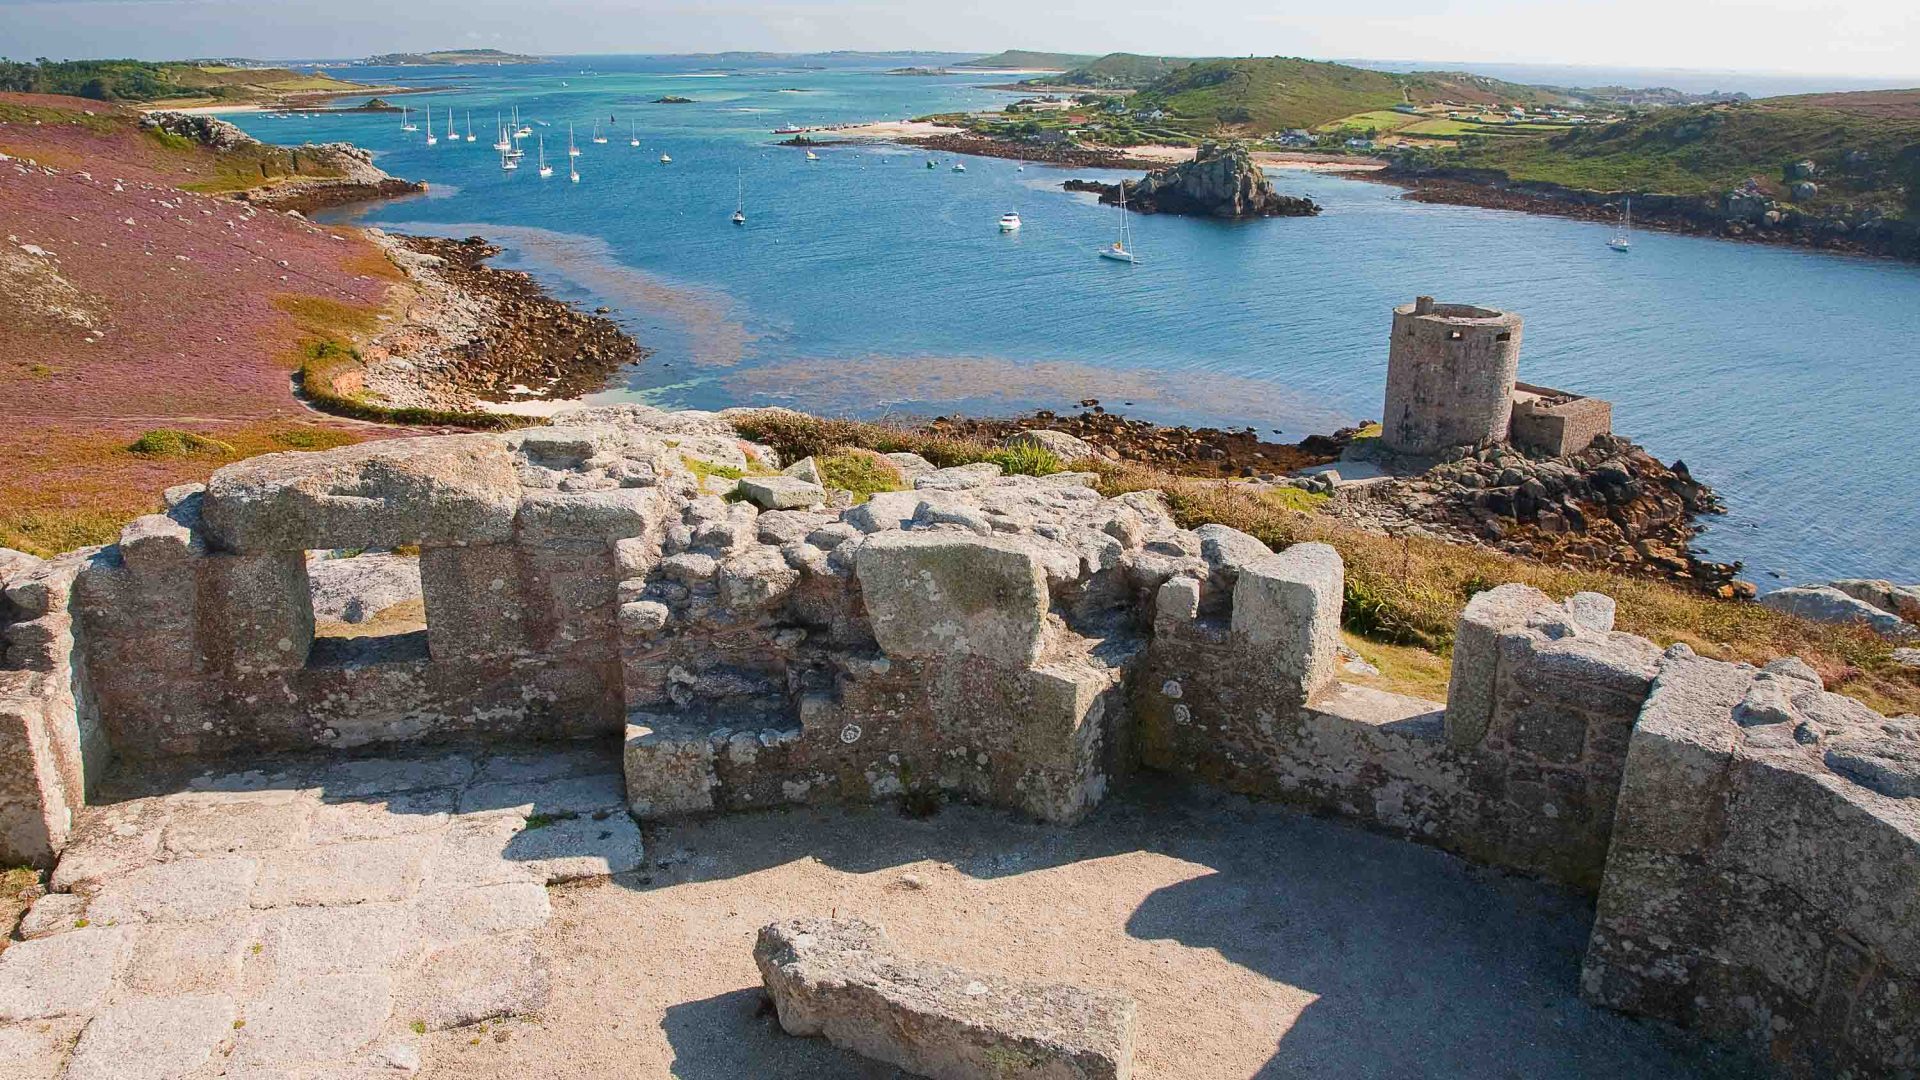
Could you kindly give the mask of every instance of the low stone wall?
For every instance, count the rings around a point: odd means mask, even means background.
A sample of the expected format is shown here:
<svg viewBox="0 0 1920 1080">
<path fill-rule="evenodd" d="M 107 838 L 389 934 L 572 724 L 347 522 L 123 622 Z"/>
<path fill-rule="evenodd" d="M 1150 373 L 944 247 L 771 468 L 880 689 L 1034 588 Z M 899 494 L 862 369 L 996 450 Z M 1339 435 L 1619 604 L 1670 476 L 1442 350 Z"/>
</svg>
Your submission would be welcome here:
<svg viewBox="0 0 1920 1080">
<path fill-rule="evenodd" d="M 50 867 L 72 831 L 74 817 L 107 764 L 109 751 L 86 675 L 87 664 L 70 611 L 74 580 L 93 552 L 73 552 L 47 561 L 6 549 L 0 549 L 0 864 Z"/>
<path fill-rule="evenodd" d="M 1797 660 L 1762 670 L 1707 661 L 1612 630 L 1612 601 L 1589 593 L 1560 602 L 1521 585 L 1475 596 L 1460 621 L 1445 705 L 1340 682 L 1338 656 L 1344 569 L 1334 548 L 1305 543 L 1277 552 L 1223 525 L 1180 528 L 1157 493 L 1102 497 L 1089 474 L 1002 476 L 993 464 L 942 469 L 896 454 L 915 487 L 849 505 L 736 435 L 725 416 L 623 407 L 568 413 L 555 426 L 499 435 L 441 436 L 247 460 L 169 496 L 170 510 L 129 524 L 117 544 L 47 560 L 1 557 L 0 856 L 46 864 L 110 753 L 133 767 L 179 756 L 247 761 L 262 753 L 384 744 L 594 735 L 625 740 L 625 798 L 641 819 L 834 801 L 973 799 L 1060 824 L 1081 818 L 1136 767 L 1152 768 L 1358 820 L 1496 866 L 1544 876 L 1601 897 L 1583 988 L 1595 1000 L 1745 1042 L 1799 1073 L 1910 1071 L 1920 1065 L 1920 719 L 1883 717 L 1822 689 Z M 308 554 L 417 548 L 425 628 L 343 638 L 316 633 Z"/>
<path fill-rule="evenodd" d="M 1920 720 L 1883 718 L 1850 699 L 1823 691 L 1810 669 L 1792 660 L 1761 670 L 1679 654 L 1665 662 L 1634 733 L 1593 934 L 1582 975 L 1583 993 L 1598 1004 L 1681 1023 L 1713 1037 L 1742 1042 L 1794 1076 L 1911 1075 L 1920 1068 Z"/>
<path fill-rule="evenodd" d="M 1531 454 L 1556 458 L 1578 453 L 1588 448 L 1599 436 L 1611 433 L 1611 402 L 1524 383 L 1516 383 L 1509 438 L 1517 446 Z"/>
</svg>

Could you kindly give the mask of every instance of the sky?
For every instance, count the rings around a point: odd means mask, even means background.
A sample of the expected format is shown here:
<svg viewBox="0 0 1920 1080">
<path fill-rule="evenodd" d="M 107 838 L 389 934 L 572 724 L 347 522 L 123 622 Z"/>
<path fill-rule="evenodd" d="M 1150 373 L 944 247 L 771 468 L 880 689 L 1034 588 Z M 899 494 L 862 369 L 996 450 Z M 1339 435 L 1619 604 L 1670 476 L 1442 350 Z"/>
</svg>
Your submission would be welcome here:
<svg viewBox="0 0 1920 1080">
<path fill-rule="evenodd" d="M 544 55 L 723 51 L 936 50 L 992 52 L 1011 47 L 1090 53 L 1125 51 L 1189 56 L 1268 55 L 1420 61 L 1507 62 L 1839 75 L 1920 86 L 1920 4 L 1912 0 L 1574 0 L 1550 4 L 1512 0 L 1373 0 L 1363 5 L 1257 0 L 877 0 L 310 0 L 0 0 L 0 56 L 66 58 L 232 56 L 271 59 L 355 57 L 384 52 L 486 46 Z"/>
</svg>

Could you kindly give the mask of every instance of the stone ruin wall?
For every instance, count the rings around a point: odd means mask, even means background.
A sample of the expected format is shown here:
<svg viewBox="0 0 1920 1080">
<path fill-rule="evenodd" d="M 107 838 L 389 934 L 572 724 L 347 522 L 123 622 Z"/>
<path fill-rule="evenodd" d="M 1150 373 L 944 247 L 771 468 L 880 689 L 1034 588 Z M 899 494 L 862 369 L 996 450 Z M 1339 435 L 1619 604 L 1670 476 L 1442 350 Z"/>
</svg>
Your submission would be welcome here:
<svg viewBox="0 0 1920 1080">
<path fill-rule="evenodd" d="M 772 453 L 737 439 L 723 417 L 625 407 L 577 412 L 550 427 L 506 435 L 444 436 L 249 459 L 128 527 L 116 546 L 3 564 L 7 651 L 0 689 L 0 821 L 7 858 L 47 863 L 109 753 L 127 763 L 441 740 L 623 737 L 629 803 L 641 819 L 770 806 L 955 794 L 1063 824 L 1078 819 L 1134 768 L 1154 768 L 1328 812 L 1599 895 L 1582 990 L 1595 1001 L 1742 1041 L 1795 1073 L 1920 1069 L 1920 728 L 1827 693 L 1796 660 L 1756 671 L 1612 631 L 1612 602 L 1588 593 L 1562 604 L 1521 585 L 1481 593 L 1462 616 L 1446 705 L 1347 684 L 1337 676 L 1343 569 L 1333 548 L 1301 543 L 1278 553 L 1225 526 L 1179 529 L 1157 494 L 1102 498 L 1087 474 L 1007 478 L 988 465 L 940 470 L 903 456 L 916 488 L 833 509 L 819 489 L 793 477 L 754 481 L 774 510 L 722 497 L 698 462 L 764 472 Z M 315 637 L 306 551 L 418 546 L 426 630 L 358 641 Z"/>
</svg>

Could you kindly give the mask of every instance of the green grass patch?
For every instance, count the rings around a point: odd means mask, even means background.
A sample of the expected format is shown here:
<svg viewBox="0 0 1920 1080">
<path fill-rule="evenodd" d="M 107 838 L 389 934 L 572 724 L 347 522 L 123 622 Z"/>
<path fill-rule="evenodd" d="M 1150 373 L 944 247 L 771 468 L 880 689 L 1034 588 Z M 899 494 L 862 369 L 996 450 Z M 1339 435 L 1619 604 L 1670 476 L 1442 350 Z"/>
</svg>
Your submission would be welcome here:
<svg viewBox="0 0 1920 1080">
<path fill-rule="evenodd" d="M 174 429 L 152 429 L 144 433 L 125 449 L 139 456 L 154 458 L 217 457 L 232 456 L 238 452 L 233 445 L 213 438 Z"/>
<path fill-rule="evenodd" d="M 904 476 L 895 464 L 877 452 L 858 448 L 848 448 L 838 452 L 815 458 L 824 486 L 853 492 L 856 503 L 863 502 L 876 493 L 905 489 Z"/>
<path fill-rule="evenodd" d="M 747 470 L 741 468 L 715 463 L 683 453 L 680 460 L 694 474 L 703 490 L 710 479 L 716 478 L 736 482 L 747 475 Z"/>
<path fill-rule="evenodd" d="M 979 460 L 1000 465 L 1004 473 L 1035 476 L 1044 476 L 1063 471 L 1065 466 L 1053 452 L 1032 443 L 1021 442 L 1010 446 L 996 448 L 986 452 Z"/>
</svg>

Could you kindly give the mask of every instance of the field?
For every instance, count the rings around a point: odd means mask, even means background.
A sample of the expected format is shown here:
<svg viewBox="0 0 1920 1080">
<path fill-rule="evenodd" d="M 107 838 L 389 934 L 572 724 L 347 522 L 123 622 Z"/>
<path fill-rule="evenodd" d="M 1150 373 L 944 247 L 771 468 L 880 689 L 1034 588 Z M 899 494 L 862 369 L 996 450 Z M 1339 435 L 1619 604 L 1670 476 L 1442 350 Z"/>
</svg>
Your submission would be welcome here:
<svg viewBox="0 0 1920 1080">
<path fill-rule="evenodd" d="M 1418 106 L 1442 101 L 1466 104 L 1540 104 L 1559 100 L 1558 96 L 1536 88 L 1473 76 L 1445 73 L 1392 74 L 1331 63 L 1279 57 L 1195 62 L 1145 85 L 1128 104 L 1134 109 L 1162 108 L 1179 116 L 1207 120 L 1225 131 L 1259 134 L 1294 128 L 1312 129 L 1361 114 L 1392 114 L 1395 106 L 1408 103 Z"/>
<path fill-rule="evenodd" d="M 154 509 L 165 486 L 204 478 L 217 466 L 256 452 L 324 447 L 387 434 L 389 429 L 316 416 L 292 397 L 291 378 L 305 341 L 358 321 L 364 326 L 385 306 L 399 274 L 376 248 L 359 236 L 182 190 L 182 185 L 230 186 L 239 176 L 212 151 L 141 131 L 132 112 L 78 99 L 0 93 L 0 151 L 50 167 L 0 170 L 0 217 L 7 221 L 8 242 L 0 245 L 0 450 L 12 464 L 0 477 L 0 545 L 42 554 L 112 538 L 123 521 Z"/>
</svg>

